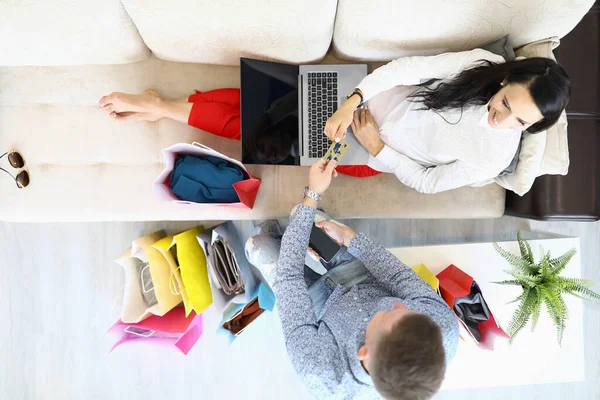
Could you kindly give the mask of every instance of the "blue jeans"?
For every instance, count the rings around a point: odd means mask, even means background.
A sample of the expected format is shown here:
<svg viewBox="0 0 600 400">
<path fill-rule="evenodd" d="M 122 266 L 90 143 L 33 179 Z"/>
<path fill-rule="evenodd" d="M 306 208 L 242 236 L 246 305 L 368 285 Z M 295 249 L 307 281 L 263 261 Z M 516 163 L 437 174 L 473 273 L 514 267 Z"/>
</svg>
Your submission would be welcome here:
<svg viewBox="0 0 600 400">
<path fill-rule="evenodd" d="M 335 289 L 339 286 L 350 288 L 355 285 L 364 281 L 369 277 L 368 271 L 362 262 L 352 256 L 348 253 L 351 259 L 340 262 L 317 280 L 308 286 L 308 292 L 313 304 L 313 310 L 316 316 L 320 318 L 322 314 L 323 307 Z M 305 282 L 307 277 L 305 273 Z"/>
<path fill-rule="evenodd" d="M 317 317 L 321 316 L 323 307 L 333 291 L 339 286 L 349 288 L 367 279 L 369 275 L 368 271 L 362 262 L 348 253 L 347 249 L 343 248 L 334 258 L 331 262 L 332 267 L 322 276 L 306 265 L 304 266 L 304 277 L 313 305 L 313 309 Z M 248 240 L 245 247 L 247 259 L 262 273 L 269 283 L 273 282 L 281 244 L 281 236 L 268 233 L 255 235 Z M 337 222 L 321 210 L 316 210 L 315 222 L 325 220 Z M 306 264 L 317 262 L 306 256 Z"/>
</svg>

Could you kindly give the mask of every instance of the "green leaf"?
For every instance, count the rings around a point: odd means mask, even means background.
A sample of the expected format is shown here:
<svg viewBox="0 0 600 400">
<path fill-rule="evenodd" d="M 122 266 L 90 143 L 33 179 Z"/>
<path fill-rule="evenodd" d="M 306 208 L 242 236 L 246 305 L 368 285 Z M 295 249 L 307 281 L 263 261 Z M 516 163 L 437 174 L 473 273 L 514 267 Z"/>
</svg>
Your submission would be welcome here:
<svg viewBox="0 0 600 400">
<path fill-rule="evenodd" d="M 560 289 L 561 291 L 561 293 L 566 293 L 582 300 L 589 300 L 589 299 L 584 297 L 581 295 L 571 290 L 564 289 Z"/>
<path fill-rule="evenodd" d="M 535 262 L 531 249 L 531 248 L 528 242 L 522 238 L 520 230 L 517 235 L 517 237 L 519 245 L 522 258 L 531 264 L 534 264 Z"/>
<path fill-rule="evenodd" d="M 584 300 L 589 300 L 593 299 L 600 300 L 600 294 L 598 294 L 594 292 L 590 289 L 586 287 L 578 286 L 574 286 L 574 287 L 566 289 L 564 290 L 568 292 L 573 292 L 577 293 L 581 296 L 585 296 Z"/>
<path fill-rule="evenodd" d="M 531 330 L 534 331 L 538 323 L 542 308 L 543 301 L 545 296 L 541 287 L 537 287 L 535 288 L 537 296 L 535 307 L 534 305 L 532 313 L 533 314 L 532 321 L 532 325 Z"/>
<path fill-rule="evenodd" d="M 550 316 L 557 330 L 557 335 L 558 343 L 561 344 L 564 330 L 566 325 L 566 321 L 568 317 L 568 311 L 565 303 L 561 295 L 554 291 L 548 291 L 545 300 L 546 305 Z"/>
<path fill-rule="evenodd" d="M 530 319 L 535 306 L 537 302 L 536 301 L 537 296 L 535 290 L 525 289 L 524 294 L 525 295 L 522 299 L 511 321 L 508 326 L 509 336 L 511 337 L 511 341 L 514 340 L 518 333 L 526 326 Z"/>
<path fill-rule="evenodd" d="M 521 281 L 517 280 L 503 280 L 505 281 L 490 282 L 492 283 L 502 285 L 511 285 L 522 286 L 522 285 Z"/>
<path fill-rule="evenodd" d="M 577 278 L 565 277 L 560 276 L 556 278 L 557 282 L 561 285 L 573 285 L 585 287 L 594 285 L 594 282 L 590 280 L 586 280 L 581 278 Z"/>
<path fill-rule="evenodd" d="M 513 300 L 507 303 L 507 304 L 511 304 L 517 302 L 521 300 L 525 297 L 525 292 L 522 293 L 522 294 Z"/>
<path fill-rule="evenodd" d="M 553 270 L 553 274 L 556 275 L 560 274 L 565 268 L 576 253 L 576 249 L 572 248 L 568 252 L 557 258 L 550 260 L 550 264 Z"/>
<path fill-rule="evenodd" d="M 499 246 L 497 242 L 492 242 L 494 247 L 499 254 L 511 265 L 517 269 L 529 273 L 536 272 L 537 270 L 536 266 L 524 259 L 506 250 Z"/>
<path fill-rule="evenodd" d="M 513 270 L 509 273 L 525 287 L 533 287 L 540 283 L 542 279 L 542 278 L 538 276 L 530 275 L 527 273 L 522 272 Z"/>
<path fill-rule="evenodd" d="M 539 271 L 539 275 L 542 279 L 542 280 L 546 279 L 546 278 L 550 272 L 550 252 L 545 253 L 543 248 L 540 244 L 540 251 L 541 257 L 539 265 L 540 265 Z"/>
</svg>

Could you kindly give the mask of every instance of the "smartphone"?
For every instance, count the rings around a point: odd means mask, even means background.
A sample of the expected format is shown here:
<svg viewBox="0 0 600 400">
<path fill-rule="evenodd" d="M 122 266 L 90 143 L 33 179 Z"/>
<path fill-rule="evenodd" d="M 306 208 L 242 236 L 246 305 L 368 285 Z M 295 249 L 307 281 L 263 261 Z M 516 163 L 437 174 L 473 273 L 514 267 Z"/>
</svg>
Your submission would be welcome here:
<svg viewBox="0 0 600 400">
<path fill-rule="evenodd" d="M 309 241 L 309 246 L 327 263 L 331 262 L 331 261 L 337 254 L 341 249 L 341 245 L 335 241 L 320 228 L 313 224 L 311 233 Z"/>
</svg>

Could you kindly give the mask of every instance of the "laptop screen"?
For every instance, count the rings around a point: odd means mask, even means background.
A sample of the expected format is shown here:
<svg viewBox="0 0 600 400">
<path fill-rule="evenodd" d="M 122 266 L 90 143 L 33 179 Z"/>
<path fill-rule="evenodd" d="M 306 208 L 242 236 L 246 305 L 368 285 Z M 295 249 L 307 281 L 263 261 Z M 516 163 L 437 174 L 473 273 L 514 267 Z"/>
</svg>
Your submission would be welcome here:
<svg viewBox="0 0 600 400">
<path fill-rule="evenodd" d="M 241 63 L 241 107 L 242 163 L 250 164 L 299 165 L 299 127 L 298 84 L 299 66 L 242 58 Z"/>
</svg>

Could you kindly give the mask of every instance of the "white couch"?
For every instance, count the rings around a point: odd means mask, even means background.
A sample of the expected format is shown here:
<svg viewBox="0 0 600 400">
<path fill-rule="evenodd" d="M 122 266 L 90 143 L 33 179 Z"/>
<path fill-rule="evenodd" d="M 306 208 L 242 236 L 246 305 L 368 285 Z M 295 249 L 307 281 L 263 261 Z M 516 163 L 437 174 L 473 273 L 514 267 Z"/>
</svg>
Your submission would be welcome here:
<svg viewBox="0 0 600 400">
<path fill-rule="evenodd" d="M 562 36 L 571 30 L 588 10 L 594 0 L 505 0 L 501 2 L 426 0 L 407 2 L 377 0 L 367 3 L 350 0 L 277 0 L 226 0 L 212 1 L 118 0 L 0 1 L 0 85 L 0 150 L 18 150 L 26 158 L 32 181 L 27 189 L 17 189 L 8 176 L 0 175 L 0 220 L 27 221 L 258 219 L 288 215 L 306 182 L 306 167 L 249 166 L 250 170 L 263 181 L 253 210 L 211 206 L 191 207 L 155 201 L 151 184 L 162 169 L 160 150 L 174 143 L 198 141 L 232 156 L 240 157 L 239 142 L 220 138 L 171 121 L 120 125 L 98 111 L 97 100 L 111 91 L 138 92 L 151 87 L 170 97 L 185 97 L 193 91 L 239 86 L 238 59 L 243 56 L 295 63 L 350 61 L 354 60 L 385 61 L 399 56 L 475 48 L 508 33 L 516 46 L 551 36 Z M 479 188 L 465 188 L 435 195 L 422 195 L 400 184 L 391 174 L 362 179 L 338 177 L 322 205 L 336 217 L 461 218 L 498 217 L 504 213 L 504 189 L 495 184 Z"/>
</svg>

